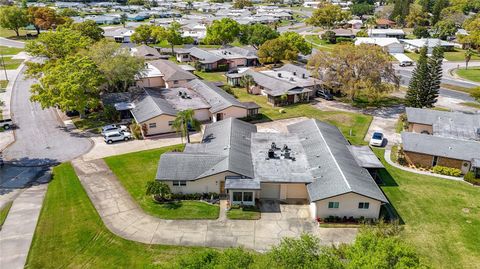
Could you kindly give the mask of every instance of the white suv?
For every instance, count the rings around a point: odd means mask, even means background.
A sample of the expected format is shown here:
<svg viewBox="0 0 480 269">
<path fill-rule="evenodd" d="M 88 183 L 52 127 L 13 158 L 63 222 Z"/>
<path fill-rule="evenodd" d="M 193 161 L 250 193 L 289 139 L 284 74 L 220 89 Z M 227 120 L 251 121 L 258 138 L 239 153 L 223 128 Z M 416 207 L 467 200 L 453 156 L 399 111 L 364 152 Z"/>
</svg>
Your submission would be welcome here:
<svg viewBox="0 0 480 269">
<path fill-rule="evenodd" d="M 112 132 L 105 133 L 104 136 L 104 141 L 108 144 L 110 144 L 117 141 L 127 141 L 131 139 L 132 137 L 131 133 L 130 132 L 122 131 L 110 131 Z"/>
<path fill-rule="evenodd" d="M 102 132 L 101 130 L 102 135 L 106 135 L 104 134 L 114 131 L 125 131 L 129 128 L 126 127 L 128 126 L 122 125 L 110 124 L 112 125 L 107 125 L 102 127 Z"/>
</svg>

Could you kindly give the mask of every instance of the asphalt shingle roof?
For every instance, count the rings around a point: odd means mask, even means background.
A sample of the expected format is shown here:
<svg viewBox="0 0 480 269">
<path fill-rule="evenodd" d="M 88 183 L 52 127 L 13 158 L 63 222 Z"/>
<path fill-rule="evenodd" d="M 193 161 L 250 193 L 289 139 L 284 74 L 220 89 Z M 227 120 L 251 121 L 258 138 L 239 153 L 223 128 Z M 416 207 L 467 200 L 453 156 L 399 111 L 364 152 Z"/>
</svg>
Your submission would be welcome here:
<svg viewBox="0 0 480 269">
<path fill-rule="evenodd" d="M 310 171 L 314 179 L 313 183 L 307 185 L 307 189 L 311 201 L 316 201 L 351 192 L 384 202 L 388 202 L 388 200 L 370 175 L 367 170 L 359 166 L 347 147 L 349 144 L 337 127 L 317 120 L 308 120 L 287 126 L 289 132 L 294 133 L 298 135 L 305 150 L 310 167 Z"/>
<path fill-rule="evenodd" d="M 148 62 L 148 63 L 153 66 L 157 69 L 163 74 L 163 78 L 165 81 L 184 80 L 191 80 L 196 79 L 196 76 L 191 73 L 187 71 L 186 71 L 174 63 L 168 60 L 157 60 Z"/>
<path fill-rule="evenodd" d="M 171 105 L 170 103 L 163 98 L 161 93 L 155 90 L 149 89 L 145 89 L 144 93 L 140 94 L 134 101 L 135 106 L 131 111 L 136 121 L 140 123 L 148 120 L 163 114 L 175 116 L 177 112 Z"/>
<path fill-rule="evenodd" d="M 249 69 L 243 73 L 251 75 L 255 82 L 257 84 L 263 87 L 270 95 L 275 96 L 280 96 L 286 93 L 289 94 L 306 92 L 310 92 L 312 90 L 305 89 L 293 84 L 280 80 L 268 75 L 258 72 Z"/>
<path fill-rule="evenodd" d="M 401 136 L 402 140 L 403 150 L 430 155 L 470 161 L 475 158 L 480 158 L 480 142 L 469 140 L 462 140 L 451 138 L 432 135 L 407 132 L 402 132 Z"/>
<path fill-rule="evenodd" d="M 189 82 L 186 86 L 194 90 L 206 100 L 211 106 L 210 111 L 214 113 L 218 112 L 232 106 L 238 106 L 236 107 L 246 108 L 246 106 L 235 98 L 235 97 L 229 94 L 222 89 L 218 87 L 211 83 L 197 79 L 196 79 Z"/>
</svg>

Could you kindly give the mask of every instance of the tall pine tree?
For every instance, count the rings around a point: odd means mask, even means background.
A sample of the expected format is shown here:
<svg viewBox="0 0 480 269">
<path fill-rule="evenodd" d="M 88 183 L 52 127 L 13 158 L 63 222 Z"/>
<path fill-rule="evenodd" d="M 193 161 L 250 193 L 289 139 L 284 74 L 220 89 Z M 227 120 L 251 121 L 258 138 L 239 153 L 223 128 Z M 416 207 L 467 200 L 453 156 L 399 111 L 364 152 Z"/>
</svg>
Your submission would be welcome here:
<svg viewBox="0 0 480 269">
<path fill-rule="evenodd" d="M 430 108 L 434 106 L 438 98 L 442 75 L 443 49 L 439 46 L 435 47 L 430 58 L 427 55 L 427 45 L 420 50 L 420 56 L 411 78 L 406 96 L 406 105 L 411 107 L 422 108 L 426 107 Z"/>
<path fill-rule="evenodd" d="M 428 79 L 429 81 L 429 87 L 422 94 L 422 105 L 429 108 L 433 107 L 437 100 L 439 94 L 439 90 L 441 86 L 442 74 L 442 66 L 444 54 L 443 52 L 443 48 L 437 45 L 432 52 L 432 56 L 428 59 L 429 75 Z"/>
</svg>

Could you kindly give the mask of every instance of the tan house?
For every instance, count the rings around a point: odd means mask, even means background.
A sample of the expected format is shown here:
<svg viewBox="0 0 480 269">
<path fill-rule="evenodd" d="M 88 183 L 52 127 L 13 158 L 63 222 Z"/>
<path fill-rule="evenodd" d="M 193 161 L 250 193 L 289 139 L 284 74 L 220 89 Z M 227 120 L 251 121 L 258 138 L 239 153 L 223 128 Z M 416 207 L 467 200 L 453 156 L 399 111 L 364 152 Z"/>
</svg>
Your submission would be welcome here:
<svg viewBox="0 0 480 269">
<path fill-rule="evenodd" d="M 480 114 L 468 114 L 460 112 L 449 112 L 426 109 L 412 108 L 406 108 L 406 112 L 408 124 L 408 128 L 406 132 L 402 132 L 402 145 L 405 156 L 408 163 L 421 167 L 430 168 L 438 165 L 460 169 L 462 173 L 466 173 L 474 168 L 475 160 L 480 158 Z"/>
<path fill-rule="evenodd" d="M 142 132 L 144 136 L 156 135 L 165 133 L 174 132 L 172 125 L 177 113 L 191 108 L 195 114 L 195 118 L 201 122 L 214 122 L 229 118 L 244 118 L 258 114 L 259 106 L 254 103 L 243 103 L 220 88 L 210 83 L 196 79 L 184 84 L 182 87 L 169 88 L 155 87 L 145 87 L 142 93 L 134 100 L 130 111 L 137 123 L 142 126 Z"/>
<path fill-rule="evenodd" d="M 315 120 L 308 120 L 287 126 L 288 133 L 267 133 L 257 132 L 256 126 L 233 118 L 207 125 L 200 144 L 187 144 L 183 152 L 169 152 L 160 156 L 156 179 L 168 184 L 174 193 L 203 193 L 214 192 L 227 196 L 231 204 L 254 205 L 265 200 L 281 201 L 287 203 L 302 203 L 310 205 L 311 218 L 325 218 L 330 216 L 349 217 L 362 217 L 375 219 L 379 218 L 380 206 L 388 201 L 367 170 L 359 165 L 349 148 L 349 143 L 335 126 Z"/>
<path fill-rule="evenodd" d="M 132 50 L 131 51 L 132 55 L 142 58 L 146 60 L 156 60 L 161 58 L 162 57 L 161 55 L 156 49 L 146 45 L 141 45 L 130 49 Z"/>
<path fill-rule="evenodd" d="M 160 87 L 167 88 L 180 87 L 189 82 L 197 78 L 196 76 L 189 72 L 185 70 L 176 64 L 168 60 L 154 60 L 146 63 L 147 71 L 145 75 L 137 80 L 137 86 L 142 87 Z"/>
<path fill-rule="evenodd" d="M 206 71 L 225 71 L 241 67 L 255 66 L 258 65 L 258 58 L 253 50 L 237 47 L 229 47 L 210 50 L 194 47 L 189 49 L 177 50 L 176 55 L 177 62 L 186 62 L 197 63 L 200 69 Z"/>
</svg>

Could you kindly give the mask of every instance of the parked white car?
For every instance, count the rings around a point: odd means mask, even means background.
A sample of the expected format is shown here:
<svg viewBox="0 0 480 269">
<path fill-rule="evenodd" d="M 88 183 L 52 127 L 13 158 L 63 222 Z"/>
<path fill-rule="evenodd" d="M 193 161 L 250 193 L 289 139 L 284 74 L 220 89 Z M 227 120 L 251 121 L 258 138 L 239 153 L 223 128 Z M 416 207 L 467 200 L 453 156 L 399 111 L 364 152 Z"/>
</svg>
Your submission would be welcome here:
<svg viewBox="0 0 480 269">
<path fill-rule="evenodd" d="M 103 135 L 109 132 L 116 131 L 127 131 L 128 127 L 124 125 L 120 125 L 112 124 L 111 125 L 107 125 L 102 127 L 102 132 L 101 130 L 102 135 Z"/>
<path fill-rule="evenodd" d="M 127 141 L 131 139 L 132 137 L 132 136 L 130 132 L 122 131 L 110 131 L 112 132 L 105 133 L 104 136 L 104 141 L 108 144 L 119 141 Z"/>
<path fill-rule="evenodd" d="M 375 131 L 372 136 L 369 143 L 372 146 L 377 146 L 381 147 L 383 144 L 384 139 L 384 135 L 383 133 L 379 131 Z"/>
</svg>

